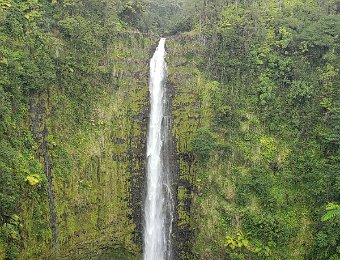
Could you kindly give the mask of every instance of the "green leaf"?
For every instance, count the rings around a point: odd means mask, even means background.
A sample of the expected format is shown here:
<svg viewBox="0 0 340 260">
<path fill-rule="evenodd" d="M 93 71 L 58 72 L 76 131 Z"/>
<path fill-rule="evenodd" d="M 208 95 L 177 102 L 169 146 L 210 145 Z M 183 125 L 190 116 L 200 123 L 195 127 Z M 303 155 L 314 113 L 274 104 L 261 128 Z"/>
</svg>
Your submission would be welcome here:
<svg viewBox="0 0 340 260">
<path fill-rule="evenodd" d="M 323 215 L 321 219 L 322 221 L 326 221 L 332 219 L 337 216 L 340 216 L 340 206 L 334 203 L 330 203 L 326 206 L 326 210 L 329 211 L 324 215 Z"/>
<path fill-rule="evenodd" d="M 332 210 L 339 210 L 340 209 L 340 205 L 338 205 L 334 203 L 329 203 L 326 207 L 326 209 L 327 211 Z"/>
<path fill-rule="evenodd" d="M 40 176 L 36 174 L 31 174 L 33 175 L 29 175 L 24 179 L 32 186 L 34 186 L 40 182 L 41 182 L 41 178 Z"/>
</svg>

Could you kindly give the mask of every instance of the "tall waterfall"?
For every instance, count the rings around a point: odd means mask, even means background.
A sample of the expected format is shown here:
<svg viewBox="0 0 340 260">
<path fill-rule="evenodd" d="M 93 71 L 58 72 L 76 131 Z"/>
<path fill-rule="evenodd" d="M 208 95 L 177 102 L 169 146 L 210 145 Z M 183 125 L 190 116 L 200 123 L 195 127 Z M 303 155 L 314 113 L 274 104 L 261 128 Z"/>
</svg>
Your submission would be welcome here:
<svg viewBox="0 0 340 260">
<path fill-rule="evenodd" d="M 145 216 L 144 239 L 144 260 L 154 260 L 171 259 L 171 240 L 172 208 L 173 209 L 171 192 L 168 150 L 169 137 L 168 133 L 169 129 L 169 120 L 166 114 L 167 110 L 166 80 L 167 74 L 167 67 L 165 61 L 165 38 L 162 38 L 150 62 L 150 80 L 149 85 L 151 109 L 150 113 L 147 146 L 147 191 L 144 210 Z"/>
</svg>

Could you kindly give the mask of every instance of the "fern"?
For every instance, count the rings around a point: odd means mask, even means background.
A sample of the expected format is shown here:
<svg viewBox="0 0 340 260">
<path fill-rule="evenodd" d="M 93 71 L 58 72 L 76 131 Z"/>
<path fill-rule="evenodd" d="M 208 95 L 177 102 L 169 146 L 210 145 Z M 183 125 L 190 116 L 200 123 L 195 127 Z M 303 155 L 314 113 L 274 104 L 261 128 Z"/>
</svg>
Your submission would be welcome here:
<svg viewBox="0 0 340 260">
<path fill-rule="evenodd" d="M 329 203 L 326 207 L 326 211 L 328 212 L 324 215 L 323 215 L 321 219 L 322 221 L 326 221 L 334 218 L 337 216 L 339 216 L 340 218 L 340 206 L 334 203 Z"/>
</svg>

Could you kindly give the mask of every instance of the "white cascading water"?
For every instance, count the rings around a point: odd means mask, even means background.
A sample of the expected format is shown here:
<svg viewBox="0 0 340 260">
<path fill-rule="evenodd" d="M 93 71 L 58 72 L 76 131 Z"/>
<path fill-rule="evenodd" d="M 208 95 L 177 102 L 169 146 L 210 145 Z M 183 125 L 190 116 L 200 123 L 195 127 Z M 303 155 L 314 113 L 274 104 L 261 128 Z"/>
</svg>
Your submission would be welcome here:
<svg viewBox="0 0 340 260">
<path fill-rule="evenodd" d="M 166 94 L 165 85 L 167 74 L 167 67 L 165 61 L 165 38 L 162 38 L 150 62 L 150 80 L 149 85 L 151 110 L 150 111 L 149 126 L 147 144 L 147 192 L 145 202 L 144 214 L 145 218 L 144 237 L 144 260 L 162 260 L 171 258 L 170 240 L 172 216 L 170 184 L 168 175 L 169 171 L 165 156 L 167 156 L 164 145 L 167 141 L 167 126 L 165 113 L 166 109 Z"/>
</svg>

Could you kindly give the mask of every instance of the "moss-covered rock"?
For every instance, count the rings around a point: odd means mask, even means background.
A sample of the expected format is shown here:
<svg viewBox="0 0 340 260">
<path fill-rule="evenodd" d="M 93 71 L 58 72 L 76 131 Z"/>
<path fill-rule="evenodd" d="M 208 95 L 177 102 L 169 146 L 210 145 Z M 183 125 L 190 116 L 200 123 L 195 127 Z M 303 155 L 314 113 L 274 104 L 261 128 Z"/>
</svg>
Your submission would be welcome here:
<svg viewBox="0 0 340 260">
<path fill-rule="evenodd" d="M 82 97 L 72 95 L 64 88 L 50 87 L 48 92 L 39 93 L 31 103 L 32 130 L 39 145 L 36 150 L 36 156 L 44 165 L 43 136 L 45 129 L 47 154 L 50 159 L 51 182 L 45 181 L 40 194 L 36 195 L 35 187 L 29 187 L 27 193 L 33 195 L 27 197 L 22 203 L 21 212 L 23 249 L 21 253 L 21 259 L 35 259 L 41 257 L 49 258 L 54 256 L 58 258 L 69 259 L 85 257 L 93 257 L 109 250 L 114 253 L 125 251 L 126 259 L 137 257 L 141 253 L 142 211 L 143 198 L 148 104 L 148 64 L 150 57 L 150 51 L 156 43 L 152 38 L 134 33 L 130 35 L 119 35 L 111 45 L 107 64 L 101 70 L 110 71 L 110 79 L 108 84 L 103 84 L 101 73 L 97 73 L 98 81 L 94 80 L 90 90 L 79 93 Z M 49 200 L 47 190 L 51 184 L 54 197 L 54 201 Z M 58 240 L 54 241 L 51 229 L 52 225 L 56 226 Z M 51 219 L 50 207 L 55 207 L 56 219 Z"/>
</svg>

